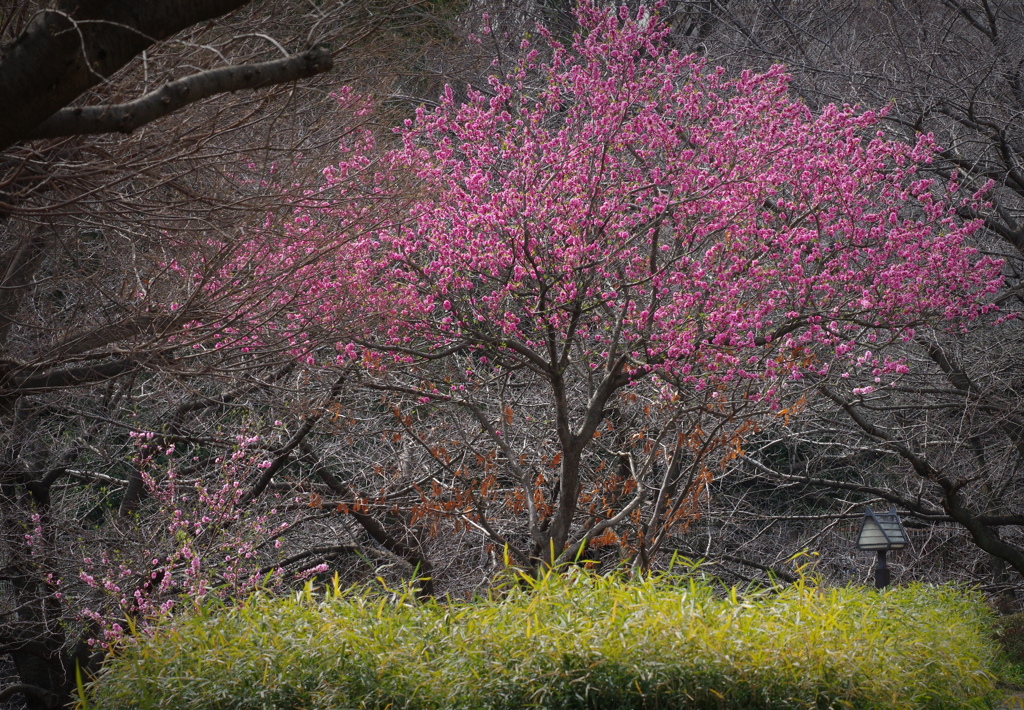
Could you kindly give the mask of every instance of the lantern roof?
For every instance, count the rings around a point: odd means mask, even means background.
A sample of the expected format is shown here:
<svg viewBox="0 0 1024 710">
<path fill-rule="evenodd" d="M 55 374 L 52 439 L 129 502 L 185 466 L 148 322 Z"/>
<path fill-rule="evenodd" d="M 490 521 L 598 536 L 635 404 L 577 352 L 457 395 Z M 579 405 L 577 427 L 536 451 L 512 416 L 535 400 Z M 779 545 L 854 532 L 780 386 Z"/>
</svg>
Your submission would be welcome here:
<svg viewBox="0 0 1024 710">
<path fill-rule="evenodd" d="M 909 539 L 894 506 L 887 512 L 876 512 L 868 507 L 861 525 L 857 543 L 858 548 L 862 550 L 882 550 L 901 549 L 909 543 Z"/>
</svg>

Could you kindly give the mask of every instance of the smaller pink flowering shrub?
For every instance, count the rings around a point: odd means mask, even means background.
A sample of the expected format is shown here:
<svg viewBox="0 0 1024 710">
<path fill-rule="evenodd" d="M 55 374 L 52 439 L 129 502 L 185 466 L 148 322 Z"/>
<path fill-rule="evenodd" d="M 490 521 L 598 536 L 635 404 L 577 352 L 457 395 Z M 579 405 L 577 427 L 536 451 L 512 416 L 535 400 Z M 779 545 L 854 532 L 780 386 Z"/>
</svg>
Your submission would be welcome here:
<svg viewBox="0 0 1024 710">
<path fill-rule="evenodd" d="M 268 509 L 241 505 L 246 483 L 269 465 L 258 436 L 238 435 L 232 453 L 214 460 L 214 476 L 196 477 L 186 483 L 183 478 L 193 460 L 176 457 L 175 445 L 157 446 L 152 433 L 132 433 L 138 451 L 131 463 L 140 469 L 151 499 L 148 520 L 161 522 L 148 532 L 149 544 L 129 562 L 121 559 L 127 552 L 103 554 L 97 559 L 86 558 L 78 580 L 97 591 L 102 602 L 80 612 L 101 634 L 90 641 L 106 646 L 123 637 L 130 627 L 143 632 L 152 621 L 166 616 L 184 602 L 197 605 L 207 599 L 234 600 L 245 598 L 258 589 L 278 590 L 286 580 L 283 570 L 274 564 L 275 555 L 295 516 L 273 507 Z M 315 565 L 294 575 L 299 580 L 327 570 L 327 565 Z M 276 504 L 286 508 L 288 502 L 277 498 Z"/>
</svg>

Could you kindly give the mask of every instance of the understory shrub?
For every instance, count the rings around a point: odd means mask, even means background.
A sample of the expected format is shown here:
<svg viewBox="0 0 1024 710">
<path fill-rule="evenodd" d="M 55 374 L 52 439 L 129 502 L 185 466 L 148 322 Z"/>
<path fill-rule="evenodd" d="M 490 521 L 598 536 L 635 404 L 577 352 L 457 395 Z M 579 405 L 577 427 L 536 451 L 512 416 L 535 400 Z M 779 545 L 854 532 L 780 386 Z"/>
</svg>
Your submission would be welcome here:
<svg viewBox="0 0 1024 710">
<path fill-rule="evenodd" d="M 488 598 L 459 603 L 417 602 L 411 593 L 364 589 L 307 591 L 285 598 L 257 595 L 237 607 L 206 607 L 156 626 L 152 635 L 123 644 L 88 694 L 88 708 L 332 709 L 517 710 L 524 708 L 657 709 L 882 708 L 991 708 L 997 699 L 991 667 L 995 654 L 990 615 L 979 595 L 947 586 L 912 585 L 882 592 L 857 587 L 819 588 L 804 580 L 783 590 L 723 590 L 695 575 L 630 580 L 575 572 L 534 581 L 523 579 Z"/>
</svg>

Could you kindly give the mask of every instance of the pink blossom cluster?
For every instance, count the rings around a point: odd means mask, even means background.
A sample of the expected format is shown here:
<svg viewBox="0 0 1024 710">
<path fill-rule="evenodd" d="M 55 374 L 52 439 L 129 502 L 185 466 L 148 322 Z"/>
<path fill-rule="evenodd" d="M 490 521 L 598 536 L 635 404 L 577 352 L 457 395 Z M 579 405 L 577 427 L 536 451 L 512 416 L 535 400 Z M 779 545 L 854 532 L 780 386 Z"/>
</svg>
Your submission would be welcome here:
<svg viewBox="0 0 1024 710">
<path fill-rule="evenodd" d="M 449 87 L 435 111 L 420 109 L 401 131 L 403 146 L 386 157 L 387 171 L 413 171 L 420 183 L 409 221 L 363 234 L 349 247 L 361 302 L 387 326 L 372 337 L 396 349 L 438 350 L 463 342 L 487 347 L 517 358 L 555 362 L 566 347 L 591 369 L 608 368 L 622 356 L 636 377 L 655 372 L 697 388 L 738 379 L 798 378 L 808 372 L 865 370 L 879 376 L 903 367 L 878 352 L 926 324 L 967 322 L 990 308 L 985 299 L 1001 286 L 1000 262 L 979 255 L 969 242 L 981 224 L 957 219 L 957 207 L 978 203 L 982 194 L 960 195 L 955 178 L 944 184 L 918 175 L 937 150 L 930 135 L 921 135 L 913 146 L 885 138 L 871 112 L 829 105 L 816 116 L 788 93 L 788 79 L 782 67 L 732 78 L 666 48 L 667 27 L 642 10 L 634 17 L 583 4 L 579 12 L 582 31 L 570 49 L 543 32 L 548 58 L 524 44 L 525 58 L 460 104 Z"/>
<path fill-rule="evenodd" d="M 283 570 L 273 567 L 268 574 L 260 570 L 270 548 L 277 549 L 290 526 L 277 508 L 255 513 L 238 505 L 244 493 L 242 483 L 264 464 L 259 436 L 239 435 L 232 453 L 215 460 L 216 479 L 197 478 L 184 485 L 179 481 L 179 471 L 195 460 L 178 461 L 173 444 L 162 448 L 151 443 L 152 433 L 134 432 L 138 452 L 131 463 L 138 468 L 163 520 L 162 539 L 167 543 L 149 551 L 147 558 L 128 560 L 104 554 L 98 559 L 86 558 L 78 580 L 101 593 L 107 602 L 96 609 L 86 608 L 80 613 L 101 632 L 91 643 L 108 647 L 126 634 L 125 620 L 129 618 L 137 631 L 144 631 L 152 621 L 170 613 L 183 599 L 198 602 L 210 595 L 222 599 L 245 597 L 257 589 L 277 588 L 284 580 Z M 322 570 L 305 570 L 305 576 Z"/>
</svg>

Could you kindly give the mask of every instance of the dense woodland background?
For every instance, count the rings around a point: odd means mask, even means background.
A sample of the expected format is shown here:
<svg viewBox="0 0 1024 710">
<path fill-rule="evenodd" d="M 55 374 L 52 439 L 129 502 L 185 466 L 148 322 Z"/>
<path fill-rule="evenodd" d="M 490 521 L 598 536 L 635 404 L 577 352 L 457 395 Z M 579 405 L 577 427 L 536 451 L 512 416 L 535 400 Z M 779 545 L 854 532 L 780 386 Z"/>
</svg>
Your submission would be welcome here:
<svg viewBox="0 0 1024 710">
<path fill-rule="evenodd" d="M 472 406 L 453 406 L 417 391 L 449 365 L 424 359 L 416 372 L 376 374 L 363 360 L 335 366 L 335 344 L 352 324 L 343 312 L 301 335 L 308 357 L 296 357 L 288 309 L 321 307 L 276 293 L 295 271 L 314 266 L 356 235 L 403 218 L 403 199 L 344 216 L 338 238 L 289 259 L 272 258 L 296 226 L 297 206 L 346 205 L 362 187 L 355 180 L 332 188 L 322 170 L 338 161 L 339 146 L 373 138 L 384 149 L 417 106 L 434 107 L 448 84 L 459 99 L 516 60 L 523 36 L 537 37 L 537 22 L 568 43 L 577 27 L 572 2 L 217 0 L 118 2 L 111 0 L 1 1 L 0 12 L 0 647 L 16 675 L 0 699 L 24 698 L 31 709 L 59 706 L 75 684 L 75 667 L 98 669 L 104 635 L 186 594 L 242 595 L 259 583 L 285 588 L 311 576 L 415 581 L 423 594 L 464 598 L 483 588 L 507 563 L 528 569 L 545 565 L 545 505 L 556 507 L 560 488 L 555 403 L 525 370 L 511 367 L 479 390 Z M 1024 6 L 1017 0 L 668 0 L 657 12 L 671 24 L 670 44 L 734 75 L 782 63 L 792 76 L 792 90 L 814 113 L 831 103 L 887 110 L 880 125 L 889 137 L 911 142 L 932 131 L 943 152 L 929 168 L 940 179 L 955 171 L 971 193 L 992 180 L 987 206 L 960 215 L 984 220 L 977 248 L 1004 261 L 1005 288 L 992 299 L 1001 307 L 961 333 L 929 328 L 891 348 L 910 368 L 891 385 L 864 392 L 871 378 L 808 383 L 782 415 L 729 414 L 701 396 L 667 404 L 646 390 L 615 397 L 597 411 L 602 440 L 589 450 L 567 539 L 585 541 L 561 560 L 602 568 L 663 569 L 675 555 L 699 560 L 727 582 L 794 579 L 794 565 L 812 561 L 825 583 L 867 582 L 873 560 L 852 545 L 865 506 L 898 508 L 914 545 L 891 559 L 895 580 L 956 581 L 979 586 L 1004 611 L 1018 611 L 1024 591 L 1024 332 L 1019 321 L 1024 244 Z M 263 254 L 265 292 L 221 278 L 225 268 Z M 630 447 L 634 434 L 657 450 L 668 431 L 680 442 L 639 476 Z M 626 510 L 638 485 L 652 489 L 648 507 Z M 415 180 L 406 175 L 395 195 L 415 196 Z M 257 346 L 238 335 L 253 328 L 263 333 Z M 542 490 L 522 493 L 524 475 Z M 173 445 L 176 479 L 167 483 Z M 181 278 L 183 263 L 203 265 Z"/>
</svg>

